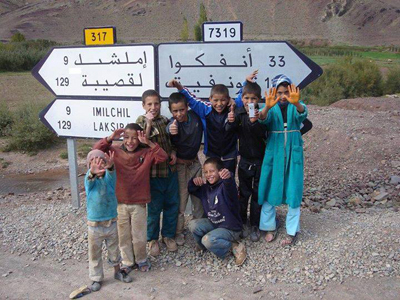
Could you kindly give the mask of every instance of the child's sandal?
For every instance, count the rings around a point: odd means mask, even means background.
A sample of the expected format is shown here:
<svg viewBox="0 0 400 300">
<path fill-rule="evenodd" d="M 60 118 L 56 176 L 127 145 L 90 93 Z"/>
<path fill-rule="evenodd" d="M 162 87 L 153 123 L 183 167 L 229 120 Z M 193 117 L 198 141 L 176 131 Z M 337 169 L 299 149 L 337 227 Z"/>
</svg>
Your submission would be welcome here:
<svg viewBox="0 0 400 300">
<path fill-rule="evenodd" d="M 290 246 L 294 246 L 297 240 L 297 232 L 294 236 L 290 235 L 287 234 L 285 240 L 284 238 L 281 242 L 281 246 L 283 247 Z"/>
<path fill-rule="evenodd" d="M 136 264 L 138 265 L 138 269 L 142 272 L 148 272 L 151 268 L 151 264 L 149 260 L 147 258 L 146 261 Z"/>
<path fill-rule="evenodd" d="M 266 242 L 270 243 L 274 241 L 277 237 L 278 233 L 278 230 L 280 226 L 280 223 L 278 218 L 276 218 L 276 229 L 273 231 L 267 231 L 265 236 L 264 238 Z M 273 236 L 273 237 L 269 242 L 266 238 L 268 234 L 272 234 Z"/>
</svg>

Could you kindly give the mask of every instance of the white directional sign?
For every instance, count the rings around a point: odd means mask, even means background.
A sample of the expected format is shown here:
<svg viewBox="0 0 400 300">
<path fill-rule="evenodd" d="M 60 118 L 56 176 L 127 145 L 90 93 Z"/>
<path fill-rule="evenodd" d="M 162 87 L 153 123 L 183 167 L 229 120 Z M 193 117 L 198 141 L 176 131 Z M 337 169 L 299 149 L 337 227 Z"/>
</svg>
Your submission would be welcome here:
<svg viewBox="0 0 400 300">
<path fill-rule="evenodd" d="M 287 42 L 243 42 L 239 43 L 168 43 L 158 45 L 158 79 L 159 91 L 162 97 L 168 97 L 174 90 L 165 86 L 169 80 L 176 79 L 199 97 L 208 98 L 210 94 L 210 89 L 216 84 L 223 84 L 227 86 L 232 98 L 239 91 L 246 76 L 255 70 L 259 70 L 257 81 L 264 91 L 271 86 L 271 80 L 275 75 L 285 74 L 297 85 L 302 88 L 319 77 L 323 73 L 321 68 Z"/>
<path fill-rule="evenodd" d="M 150 89 L 155 89 L 155 70 L 154 49 L 154 45 L 109 45 L 111 46 L 91 47 L 70 47 L 66 48 L 60 47 L 53 48 L 35 67 L 32 72 L 35 77 L 53 93 L 58 96 L 120 97 L 140 97 L 145 90 Z"/>
<path fill-rule="evenodd" d="M 108 100 L 104 99 L 100 100 L 74 99 L 64 99 L 60 98 L 55 100 L 46 107 L 40 114 L 41 121 L 48 127 L 55 131 L 57 135 L 65 137 L 98 138 L 102 138 L 111 134 L 116 129 L 125 127 L 129 123 L 134 123 L 139 115 L 144 114 L 141 101 Z"/>
</svg>

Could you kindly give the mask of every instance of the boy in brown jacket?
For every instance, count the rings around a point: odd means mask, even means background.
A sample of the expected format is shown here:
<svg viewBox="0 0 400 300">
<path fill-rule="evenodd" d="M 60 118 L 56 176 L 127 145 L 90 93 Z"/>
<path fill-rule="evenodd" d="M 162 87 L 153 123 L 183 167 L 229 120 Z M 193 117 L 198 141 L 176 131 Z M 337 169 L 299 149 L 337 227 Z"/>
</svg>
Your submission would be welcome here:
<svg viewBox="0 0 400 300">
<path fill-rule="evenodd" d="M 147 258 L 146 249 L 147 233 L 146 210 L 146 204 L 151 201 L 150 192 L 150 170 L 153 165 L 166 161 L 169 157 L 164 150 L 156 143 L 151 142 L 147 137 L 138 124 L 133 123 L 126 125 L 125 129 L 117 129 L 108 137 L 104 138 L 94 145 L 94 149 L 98 149 L 104 152 L 113 151 L 117 177 L 116 190 L 116 194 L 118 202 L 118 226 L 119 246 L 121 251 L 122 261 L 122 269 L 125 269 L 128 274 L 131 270 L 136 262 L 140 271 L 148 271 L 150 268 L 150 263 Z M 114 147 L 111 142 L 120 138 L 123 137 L 123 145 L 120 147 Z"/>
</svg>

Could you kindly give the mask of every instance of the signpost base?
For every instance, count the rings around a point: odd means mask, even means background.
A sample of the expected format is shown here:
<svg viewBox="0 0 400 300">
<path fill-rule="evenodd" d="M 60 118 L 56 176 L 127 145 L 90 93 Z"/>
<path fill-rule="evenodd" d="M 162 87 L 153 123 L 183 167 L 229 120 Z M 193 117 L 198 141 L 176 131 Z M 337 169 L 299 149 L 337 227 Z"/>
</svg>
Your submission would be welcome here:
<svg viewBox="0 0 400 300">
<path fill-rule="evenodd" d="M 78 177 L 77 161 L 76 150 L 76 143 L 75 139 L 67 139 L 68 158 L 69 164 L 69 171 L 71 188 L 72 206 L 77 209 L 80 208 L 80 198 L 79 194 Z"/>
</svg>

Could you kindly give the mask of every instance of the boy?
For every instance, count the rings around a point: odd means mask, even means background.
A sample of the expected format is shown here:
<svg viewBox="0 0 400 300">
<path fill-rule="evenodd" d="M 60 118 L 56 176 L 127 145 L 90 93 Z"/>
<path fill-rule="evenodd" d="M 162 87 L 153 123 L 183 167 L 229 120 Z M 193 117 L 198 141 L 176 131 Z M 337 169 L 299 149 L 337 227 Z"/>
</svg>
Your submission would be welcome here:
<svg viewBox="0 0 400 300">
<path fill-rule="evenodd" d="M 93 150 L 88 153 L 87 160 L 88 171 L 85 177 L 85 189 L 87 197 L 88 250 L 89 258 L 89 278 L 93 281 L 90 289 L 94 292 L 99 291 L 101 287 L 101 283 L 104 277 L 102 255 L 102 244 L 105 239 L 108 252 L 108 262 L 114 266 L 114 278 L 124 282 L 131 282 L 132 280 L 126 272 L 120 269 L 119 265 L 120 261 L 120 257 L 118 245 L 118 237 L 116 221 L 117 221 L 117 200 L 115 196 L 115 191 L 116 177 L 113 163 L 114 153 L 110 151 L 110 156 L 99 150 Z"/>
<path fill-rule="evenodd" d="M 261 98 L 261 89 L 259 85 L 251 80 L 256 76 L 257 72 L 250 74 L 246 79 L 246 83 L 238 95 L 243 103 L 243 107 L 236 108 L 235 114 L 232 109 L 228 115 L 228 121 L 225 125 L 225 130 L 237 133 L 239 140 L 239 146 L 240 160 L 238 168 L 239 186 L 239 198 L 241 218 L 245 227 L 248 222 L 247 213 L 249 199 L 251 196 L 250 209 L 250 218 L 249 222 L 251 227 L 250 239 L 254 242 L 259 241 L 260 237 L 259 225 L 260 221 L 261 205 L 258 204 L 258 189 L 262 162 L 265 150 L 265 143 L 267 127 L 259 122 L 258 103 Z M 255 112 L 254 117 L 249 118 L 249 104 L 254 105 Z"/>
<path fill-rule="evenodd" d="M 168 84 L 168 86 L 177 88 L 186 98 L 191 109 L 198 114 L 202 121 L 204 130 L 204 154 L 208 157 L 216 157 L 222 160 L 224 168 L 226 168 L 234 174 L 235 174 L 237 158 L 237 148 L 236 150 L 237 137 L 235 132 L 229 132 L 225 131 L 224 127 L 229 111 L 228 104 L 230 101 L 229 92 L 226 86 L 222 84 L 218 84 L 212 87 L 210 94 L 209 102 L 205 102 L 200 99 L 198 99 L 186 89 L 176 80 L 171 80 Z M 238 107 L 242 106 L 241 101 L 236 101 L 236 106 Z"/>
<path fill-rule="evenodd" d="M 168 119 L 160 114 L 161 103 L 159 94 L 154 90 L 146 90 L 142 96 L 142 105 L 147 115 L 138 116 L 137 122 L 146 132 L 152 142 L 156 142 L 161 146 L 171 159 L 170 163 L 167 161 L 152 167 L 150 177 L 151 201 L 148 205 L 147 230 L 147 239 L 149 242 L 150 255 L 157 256 L 161 253 L 158 241 L 160 233 L 160 216 L 163 212 L 163 222 L 161 231 L 162 239 L 166 246 L 168 251 L 177 251 L 177 246 L 175 240 L 177 221 L 179 206 L 178 179 L 176 169 L 176 153 L 172 148 L 170 139 L 166 129 L 168 123 Z"/>
<path fill-rule="evenodd" d="M 197 156 L 201 143 L 203 131 L 201 121 L 197 114 L 188 109 L 188 105 L 185 96 L 180 93 L 172 93 L 169 98 L 169 108 L 173 117 L 167 127 L 167 131 L 170 135 L 171 141 L 177 150 L 177 166 L 179 186 L 179 191 L 180 201 L 178 218 L 175 241 L 179 245 L 183 245 L 186 240 L 183 233 L 184 227 L 184 217 L 189 195 L 187 188 L 188 181 L 192 178 L 201 176 L 201 166 Z M 193 218 L 196 219 L 203 217 L 203 210 L 201 202 L 196 196 L 191 196 Z"/>
<path fill-rule="evenodd" d="M 299 89 L 294 86 L 289 78 L 284 75 L 278 75 L 272 81 L 273 86 L 268 93 L 266 92 L 265 106 L 260 115 L 261 122 L 267 125 L 268 129 L 268 135 L 266 149 L 262 167 L 259 190 L 259 202 L 262 206 L 260 225 L 261 230 L 267 231 L 265 238 L 267 242 L 271 242 L 275 239 L 277 234 L 276 215 L 275 206 L 283 204 L 289 204 L 288 213 L 286 219 L 286 228 L 287 234 L 286 238 L 282 240 L 281 246 L 292 245 L 295 243 L 297 235 L 300 229 L 300 205 L 302 200 L 303 188 L 303 142 L 301 137 L 300 128 L 302 123 L 307 116 L 307 109 L 304 103 L 299 101 L 300 97 Z"/>
<path fill-rule="evenodd" d="M 236 265 L 242 265 L 246 258 L 246 251 L 243 243 L 238 243 L 242 229 L 242 222 L 240 218 L 238 195 L 235 180 L 232 173 L 228 170 L 223 168 L 222 162 L 217 158 L 208 158 L 204 164 L 204 173 L 206 180 L 206 184 L 201 177 L 194 178 L 188 182 L 189 193 L 199 197 L 202 202 L 205 213 L 208 217 L 190 221 L 189 225 L 189 229 L 192 233 L 199 250 L 203 250 L 207 249 L 213 253 L 222 260 L 232 248 Z"/>
<path fill-rule="evenodd" d="M 146 204 L 150 202 L 150 170 L 153 165 L 166 161 L 168 157 L 164 150 L 157 144 L 150 141 L 144 133 L 139 125 L 134 123 L 130 123 L 123 129 L 117 129 L 109 136 L 97 142 L 93 148 L 105 151 L 113 151 L 115 154 L 115 162 L 117 175 L 116 192 L 118 203 L 118 223 L 119 245 L 122 257 L 122 267 L 128 274 L 136 263 L 141 271 L 148 271 L 150 268 L 150 263 L 147 258 L 146 249 L 146 236 L 147 232 L 146 211 Z M 111 142 L 123 136 L 123 143 L 121 147 L 114 147 Z"/>
</svg>

